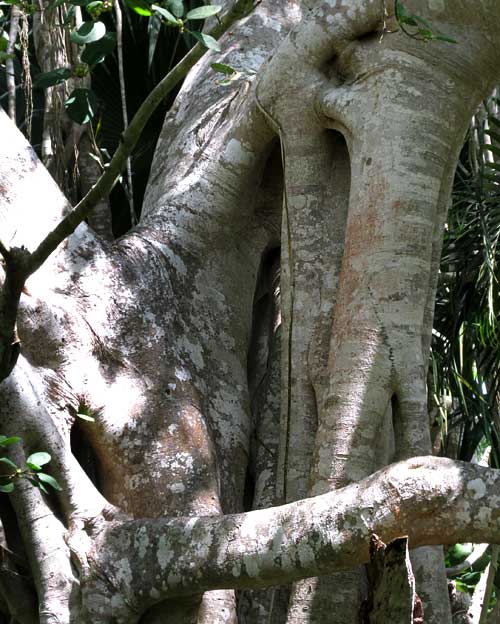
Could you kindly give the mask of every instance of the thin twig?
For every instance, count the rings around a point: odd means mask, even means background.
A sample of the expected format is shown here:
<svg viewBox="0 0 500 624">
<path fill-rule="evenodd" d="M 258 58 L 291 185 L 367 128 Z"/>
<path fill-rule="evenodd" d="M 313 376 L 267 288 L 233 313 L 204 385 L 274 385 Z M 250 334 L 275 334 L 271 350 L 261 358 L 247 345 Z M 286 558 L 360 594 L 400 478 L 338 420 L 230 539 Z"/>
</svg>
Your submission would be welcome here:
<svg viewBox="0 0 500 624">
<path fill-rule="evenodd" d="M 119 80 L 124 132 L 128 129 L 128 118 L 125 79 L 124 72 L 123 49 L 123 24 L 122 13 L 119 0 L 115 0 L 114 5 L 116 24 L 118 63 Z M 131 158 L 129 154 L 126 161 L 127 179 L 127 184 L 124 185 L 126 193 L 128 197 L 131 223 L 132 228 L 136 223 L 136 217 L 134 208 Z"/>
</svg>

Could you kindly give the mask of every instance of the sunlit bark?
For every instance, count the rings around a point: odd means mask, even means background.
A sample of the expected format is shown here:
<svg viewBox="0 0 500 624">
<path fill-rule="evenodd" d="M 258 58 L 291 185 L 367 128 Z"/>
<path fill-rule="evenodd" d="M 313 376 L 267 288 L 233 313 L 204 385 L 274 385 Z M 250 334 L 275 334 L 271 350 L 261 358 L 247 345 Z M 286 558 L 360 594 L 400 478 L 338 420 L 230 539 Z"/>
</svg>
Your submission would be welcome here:
<svg viewBox="0 0 500 624">
<path fill-rule="evenodd" d="M 372 473 L 394 460 L 429 452 L 425 381 L 440 236 L 458 151 L 473 108 L 498 78 L 500 54 L 491 35 L 499 30 L 500 15 L 492 3 L 430 2 L 426 14 L 436 27 L 460 40 L 460 45 L 415 41 L 398 31 L 382 33 L 380 2 L 358 0 L 349 9 L 342 3 L 320 2 L 312 13 L 291 2 L 264 4 L 223 38 L 224 51 L 216 60 L 233 65 L 241 74 L 229 87 L 220 85 L 209 68 L 213 55 L 201 61 L 187 79 L 160 136 L 140 223 L 120 241 L 110 242 L 83 224 L 29 281 L 21 299 L 18 327 L 23 352 L 11 375 L 2 384 L 1 433 L 21 435 L 25 443 L 12 455 L 21 466 L 28 453 L 43 448 L 52 454 L 50 469 L 63 486 L 63 493 L 46 498 L 29 485 L 20 485 L 10 497 L 37 591 L 41 622 L 160 622 L 166 615 L 176 623 L 236 624 L 235 588 L 252 590 L 342 570 L 335 580 L 307 581 L 294 586 L 287 622 L 356 621 L 359 567 L 367 561 L 370 536 L 376 532 L 385 542 L 408 533 L 411 545 L 498 540 L 498 474 L 445 460 L 420 459 Z M 33 249 L 68 207 L 63 196 L 3 113 L 0 155 L 1 241 Z M 443 624 L 450 615 L 446 596 L 430 592 L 438 576 L 417 585 L 426 603 L 426 622 Z M 246 592 L 248 624 L 275 613 L 268 595 Z M 282 345 L 276 343 L 280 317 L 276 289 L 277 245 L 281 244 Z M 94 414 L 95 424 L 77 419 L 82 406 Z M 68 538 L 77 566 L 70 565 Z M 277 384 L 281 351 L 281 390 Z"/>
</svg>

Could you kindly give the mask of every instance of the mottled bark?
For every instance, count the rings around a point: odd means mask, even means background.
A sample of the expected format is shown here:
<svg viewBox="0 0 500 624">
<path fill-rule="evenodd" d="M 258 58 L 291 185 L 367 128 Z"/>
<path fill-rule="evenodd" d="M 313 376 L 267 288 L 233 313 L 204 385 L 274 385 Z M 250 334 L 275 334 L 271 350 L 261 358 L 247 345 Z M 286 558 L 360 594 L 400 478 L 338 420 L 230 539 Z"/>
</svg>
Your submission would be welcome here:
<svg viewBox="0 0 500 624">
<path fill-rule="evenodd" d="M 209 67 L 213 54 L 201 60 L 190 74 L 165 123 L 153 164 L 141 222 L 119 241 L 105 241 L 83 224 L 28 282 L 19 302 L 18 329 L 23 351 L 13 372 L 2 384 L 1 433 L 22 435 L 23 446 L 12 449 L 19 464 L 31 451 L 45 449 L 53 456 L 50 469 L 63 485 L 63 493 L 47 497 L 27 484 L 17 487 L 11 499 L 37 593 L 42 624 L 88 622 L 156 623 L 167 617 L 176 624 L 233 624 L 238 620 L 233 589 L 254 590 L 342 570 L 333 592 L 331 578 L 294 584 L 287 622 L 358 622 L 362 590 L 357 567 L 367 562 L 370 536 L 375 533 L 387 542 L 408 533 L 411 546 L 498 540 L 499 476 L 493 471 L 437 459 L 412 460 L 368 476 L 394 460 L 429 452 L 425 381 L 440 236 L 456 159 L 469 117 L 498 76 L 500 53 L 492 36 L 500 27 L 500 15 L 493 3 L 429 1 L 426 14 L 436 26 L 461 41 L 452 51 L 442 42 L 420 43 L 398 31 L 382 34 L 380 2 L 351 2 L 320 2 L 311 12 L 292 2 L 263 3 L 223 39 L 224 53 L 215 57 L 242 73 L 228 88 L 217 84 Z M 10 246 L 34 248 L 69 206 L 5 115 L 0 115 L 3 139 L 0 151 L 1 237 Z M 278 599 L 251 591 L 240 600 L 240 619 L 280 621 Z M 429 624 L 448 622 L 449 603 L 425 588 L 437 585 L 435 566 L 425 566 L 431 579 L 420 585 Z M 282 348 L 276 344 L 278 317 L 272 292 L 281 221 Z M 94 414 L 95 424 L 79 420 L 75 414 L 84 406 Z M 254 500 L 243 500 L 254 478 Z M 423 551 L 415 568 L 435 554 Z M 281 392 L 277 390 L 281 352 Z"/>
<path fill-rule="evenodd" d="M 493 86 L 495 51 L 485 47 L 487 22 L 495 8 L 476 15 L 476 31 L 451 57 L 439 46 L 426 46 L 393 32 L 384 32 L 379 2 L 360 1 L 351 4 L 321 2 L 277 52 L 258 87 L 259 102 L 284 142 L 287 208 L 283 246 L 298 258 L 313 259 L 316 252 L 325 258 L 324 265 L 315 258 L 311 264 L 337 286 L 326 299 L 334 304 L 327 375 L 315 375 L 313 352 L 319 360 L 326 350 L 315 348 L 309 336 L 321 327 L 309 296 L 314 283 L 304 266 L 284 265 L 292 276 L 283 289 L 284 312 L 289 309 L 289 344 L 297 350 L 284 357 L 293 372 L 286 371 L 288 405 L 284 405 L 289 430 L 313 429 L 316 404 L 318 423 L 311 492 L 318 493 L 362 478 L 390 459 L 387 426 L 394 431 L 395 456 L 401 458 L 430 451 L 425 380 L 441 232 L 455 164 L 469 120 L 482 96 Z M 343 253 L 329 258 L 324 250 L 334 251 L 334 239 L 325 226 L 314 228 L 314 235 L 295 218 L 316 223 L 307 210 L 316 203 L 322 207 L 321 216 L 330 205 L 337 216 L 341 211 L 314 179 L 327 180 L 322 170 L 323 150 L 318 139 L 327 127 L 340 131 L 348 145 L 352 180 Z M 294 599 L 299 602 L 288 622 L 321 622 L 327 610 L 337 623 L 357 621 L 355 602 L 361 600 L 362 591 L 352 592 L 352 580 L 344 577 L 295 590 Z M 421 551 L 414 558 L 429 622 L 451 622 L 442 563 L 438 552 Z M 454 3 L 448 16 L 445 3 L 429 3 L 425 13 L 439 27 L 444 16 L 447 30 L 459 36 L 460 22 L 469 10 L 464 3 Z M 304 466 L 308 466 L 310 436 L 305 436 L 293 458 L 283 460 L 293 483 L 296 471 L 303 481 L 291 498 L 305 495 Z M 299 425 L 294 424 L 294 390 L 300 395 Z M 315 380 L 314 394 L 303 394 L 311 378 Z M 479 66 L 485 68 L 482 84 L 476 80 Z M 301 363 L 300 351 L 307 353 L 306 364 Z M 301 321 L 301 308 L 308 309 L 305 319 Z M 294 340 L 294 331 L 300 332 L 302 340 Z M 291 161 L 287 180 L 287 155 Z M 445 131 L 441 120 L 450 120 Z M 294 330 L 295 320 L 304 327 Z M 415 13 L 423 11 L 415 2 Z"/>
<path fill-rule="evenodd" d="M 466 539 L 494 541 L 498 539 L 499 524 L 497 502 L 500 495 L 500 476 L 497 471 L 446 459 L 424 457 L 395 464 L 376 473 L 364 481 L 330 493 L 279 507 L 222 517 L 169 518 L 129 520 L 118 513 L 108 512 L 102 517 L 93 519 L 73 533 L 70 543 L 82 567 L 81 575 L 84 604 L 93 622 L 106 621 L 112 612 L 117 621 L 128 622 L 132 614 L 159 600 L 220 587 L 261 587 L 339 569 L 348 569 L 355 563 L 368 562 L 370 538 L 375 534 L 390 542 L 404 532 L 412 545 L 441 542 L 452 543 Z M 442 533 L 442 525 L 451 527 L 445 538 Z"/>
</svg>

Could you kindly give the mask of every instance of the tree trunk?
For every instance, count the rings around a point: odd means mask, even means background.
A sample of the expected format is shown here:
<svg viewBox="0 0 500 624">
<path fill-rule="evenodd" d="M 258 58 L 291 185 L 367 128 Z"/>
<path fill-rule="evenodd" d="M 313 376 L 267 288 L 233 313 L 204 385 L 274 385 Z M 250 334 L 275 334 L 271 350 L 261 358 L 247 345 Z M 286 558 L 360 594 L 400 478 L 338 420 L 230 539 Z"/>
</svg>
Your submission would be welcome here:
<svg viewBox="0 0 500 624">
<path fill-rule="evenodd" d="M 281 622 L 283 599 L 256 589 L 343 570 L 330 578 L 301 581 L 293 586 L 286 622 L 360 622 L 364 572 L 370 537 L 375 533 L 387 542 L 408 533 L 412 547 L 462 540 L 494 541 L 498 527 L 494 498 L 499 479 L 494 472 L 435 459 L 410 462 L 367 477 L 393 461 L 430 453 L 425 384 L 441 233 L 457 158 L 471 114 L 499 77 L 500 52 L 493 36 L 500 26 L 500 14 L 492 1 L 473 7 L 461 1 L 404 2 L 460 43 L 419 42 L 395 28 L 382 33 L 382 13 L 379 1 L 317 2 L 313 11 L 286 0 L 260 6 L 222 39 L 224 53 L 207 55 L 191 73 L 166 120 L 155 155 L 140 223 L 124 237 L 111 243 L 84 224 L 28 282 L 17 320 L 23 352 L 13 373 L 2 383 L 1 434 L 22 436 L 23 445 L 13 445 L 12 457 L 20 467 L 31 452 L 44 449 L 52 455 L 50 470 L 64 488 L 56 498 L 21 482 L 0 511 L 3 526 L 16 516 L 6 543 L 30 570 L 37 593 L 40 623 L 109 622 L 237 624 L 235 589 L 247 589 L 239 603 L 240 622 Z M 63 196 L 3 113 L 0 156 L 1 238 L 12 246 L 34 247 L 68 207 Z M 448 623 L 451 617 L 438 552 L 427 549 L 414 557 L 418 593 L 423 599 L 426 624 Z M 234 66 L 242 75 L 228 86 L 218 85 L 208 65 L 215 60 Z M 275 290 L 278 247 L 281 251 L 281 349 L 277 342 L 280 310 Z M 83 412 L 96 418 L 90 423 L 77 416 Z"/>
</svg>

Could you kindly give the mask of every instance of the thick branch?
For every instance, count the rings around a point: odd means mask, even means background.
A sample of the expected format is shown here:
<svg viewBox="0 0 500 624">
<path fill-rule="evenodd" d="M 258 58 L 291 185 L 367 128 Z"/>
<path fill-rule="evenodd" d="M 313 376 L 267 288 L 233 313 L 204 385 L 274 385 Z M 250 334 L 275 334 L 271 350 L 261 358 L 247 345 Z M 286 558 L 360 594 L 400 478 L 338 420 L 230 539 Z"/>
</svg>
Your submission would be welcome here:
<svg viewBox="0 0 500 624">
<path fill-rule="evenodd" d="M 274 585 L 351 568 L 369 560 L 370 535 L 377 534 L 385 543 L 407 534 L 412 547 L 429 544 L 450 544 L 462 541 L 500 543 L 500 471 L 442 458 L 420 457 L 389 466 L 361 482 L 330 493 L 279 507 L 223 517 L 209 517 L 122 521 L 114 520 L 87 529 L 94 541 L 92 552 L 80 553 L 79 561 L 84 561 L 83 579 L 91 580 L 91 589 L 87 594 L 89 603 L 103 592 L 121 594 L 125 604 L 140 610 L 162 599 L 219 588 L 253 588 Z M 113 593 L 108 582 L 99 586 L 95 579 L 104 575 L 114 586 Z M 125 569 L 130 582 L 120 584 Z M 82 543 L 81 535 L 75 535 L 75 544 Z"/>
</svg>

